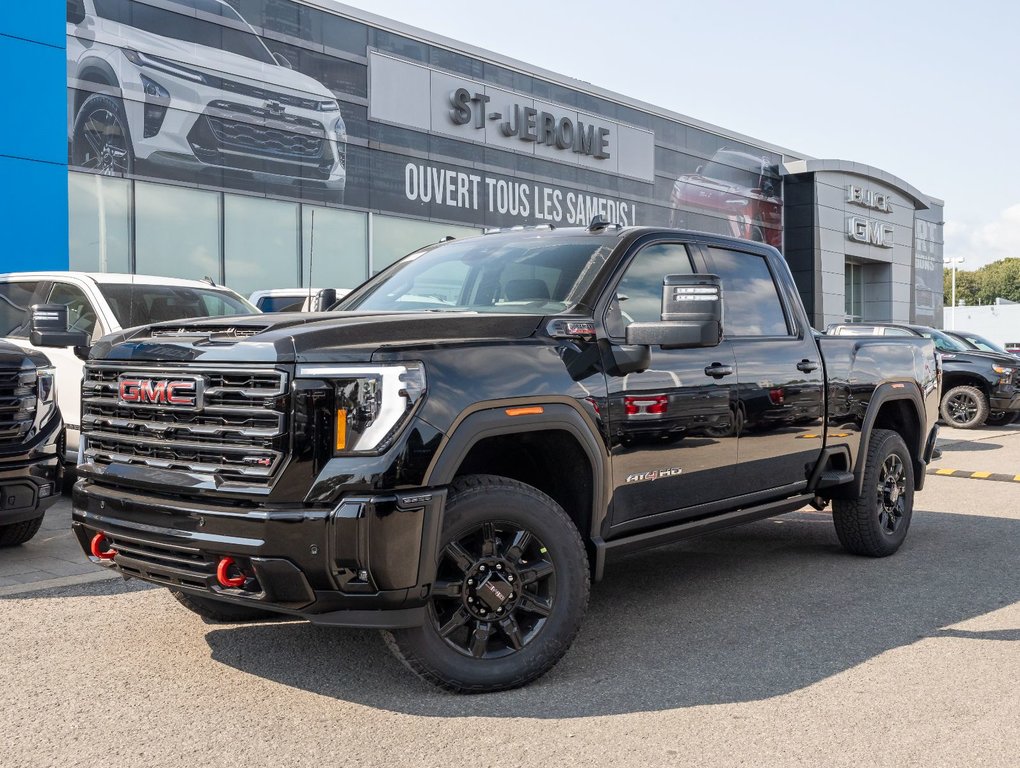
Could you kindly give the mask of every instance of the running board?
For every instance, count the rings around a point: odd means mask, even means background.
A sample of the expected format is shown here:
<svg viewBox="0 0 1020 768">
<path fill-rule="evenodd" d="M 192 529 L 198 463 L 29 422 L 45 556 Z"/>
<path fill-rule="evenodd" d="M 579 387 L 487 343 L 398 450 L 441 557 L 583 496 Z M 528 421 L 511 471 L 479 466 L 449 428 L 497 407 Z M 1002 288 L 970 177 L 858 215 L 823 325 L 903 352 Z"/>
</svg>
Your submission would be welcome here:
<svg viewBox="0 0 1020 768">
<path fill-rule="evenodd" d="M 607 560 L 633 552 L 665 545 L 686 539 L 790 512 L 807 505 L 814 498 L 814 494 L 804 494 L 798 496 L 696 520 L 689 521 L 665 528 L 640 533 L 609 541 L 598 538 L 594 539 L 595 553 L 594 581 L 601 580 Z"/>
</svg>

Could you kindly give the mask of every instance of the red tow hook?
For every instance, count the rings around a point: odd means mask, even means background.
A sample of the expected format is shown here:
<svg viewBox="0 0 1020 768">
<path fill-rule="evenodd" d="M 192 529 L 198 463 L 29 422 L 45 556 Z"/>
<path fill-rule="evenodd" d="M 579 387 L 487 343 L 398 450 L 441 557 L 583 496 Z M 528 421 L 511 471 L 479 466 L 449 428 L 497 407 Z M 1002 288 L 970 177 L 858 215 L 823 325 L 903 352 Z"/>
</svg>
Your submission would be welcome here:
<svg viewBox="0 0 1020 768">
<path fill-rule="evenodd" d="M 91 554 L 95 557 L 101 560 L 111 560 L 116 556 L 117 552 L 110 544 L 106 536 L 102 533 L 97 533 L 92 539 L 90 545 Z"/>
<path fill-rule="evenodd" d="M 240 588 L 246 583 L 246 577 L 237 569 L 235 561 L 230 557 L 224 557 L 219 561 L 216 572 L 217 578 L 220 585 L 227 588 Z M 236 569 L 239 575 L 230 577 L 229 572 L 232 567 Z"/>
</svg>

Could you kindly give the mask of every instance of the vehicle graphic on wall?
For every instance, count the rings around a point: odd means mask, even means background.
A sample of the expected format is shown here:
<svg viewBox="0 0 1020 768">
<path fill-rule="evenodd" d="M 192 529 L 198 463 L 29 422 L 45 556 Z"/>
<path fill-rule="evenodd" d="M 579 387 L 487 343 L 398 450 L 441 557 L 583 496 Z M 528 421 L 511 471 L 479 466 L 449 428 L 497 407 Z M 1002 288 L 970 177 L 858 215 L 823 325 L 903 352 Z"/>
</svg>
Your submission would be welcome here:
<svg viewBox="0 0 1020 768">
<path fill-rule="evenodd" d="M 67 0 L 67 58 L 69 89 L 69 152 L 71 165 L 108 175 L 148 174 L 226 186 L 245 186 L 245 182 L 318 191 L 334 202 L 342 202 L 346 179 L 346 128 L 336 96 L 318 81 L 295 70 L 284 55 L 272 52 L 250 24 L 224 0 L 165 0 L 157 6 L 138 0 Z"/>
<path fill-rule="evenodd" d="M 782 248 L 782 202 L 779 177 L 766 158 L 748 153 L 722 148 L 692 174 L 685 174 L 677 178 L 671 190 L 670 203 L 671 208 L 670 227 L 685 227 L 684 210 L 701 211 L 726 218 L 730 224 L 728 235 L 764 243 Z"/>
</svg>

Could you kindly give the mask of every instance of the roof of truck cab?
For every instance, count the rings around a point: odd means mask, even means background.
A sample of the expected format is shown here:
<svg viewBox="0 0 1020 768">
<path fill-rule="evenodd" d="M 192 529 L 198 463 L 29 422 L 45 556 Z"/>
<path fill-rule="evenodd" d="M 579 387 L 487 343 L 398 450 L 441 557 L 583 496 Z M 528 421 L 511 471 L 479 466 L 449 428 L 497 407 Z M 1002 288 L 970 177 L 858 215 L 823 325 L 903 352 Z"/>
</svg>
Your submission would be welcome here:
<svg viewBox="0 0 1020 768">
<path fill-rule="evenodd" d="M 194 280 L 160 276 L 119 273 L 106 273 L 71 271 L 42 271 L 38 272 L 14 272 L 0 274 L 0 281 L 10 278 L 26 278 L 44 280 L 49 280 L 65 278 L 74 278 L 93 281 L 98 284 L 124 284 L 161 285 L 223 289 L 230 290 L 227 286 L 211 284 L 203 280 Z"/>
</svg>

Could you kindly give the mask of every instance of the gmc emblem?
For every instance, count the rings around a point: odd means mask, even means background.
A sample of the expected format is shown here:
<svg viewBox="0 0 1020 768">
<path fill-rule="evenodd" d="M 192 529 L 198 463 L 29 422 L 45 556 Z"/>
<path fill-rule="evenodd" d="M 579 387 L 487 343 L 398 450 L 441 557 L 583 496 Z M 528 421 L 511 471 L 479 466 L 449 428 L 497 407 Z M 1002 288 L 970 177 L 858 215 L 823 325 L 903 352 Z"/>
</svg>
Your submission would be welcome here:
<svg viewBox="0 0 1020 768">
<path fill-rule="evenodd" d="M 198 408 L 200 403 L 201 388 L 199 379 L 160 379 L 137 377 L 127 374 L 118 379 L 118 397 L 120 402 L 129 404 L 189 408 Z"/>
</svg>

